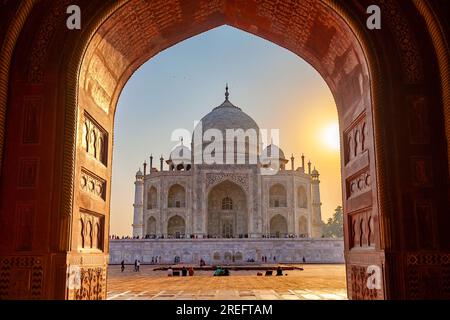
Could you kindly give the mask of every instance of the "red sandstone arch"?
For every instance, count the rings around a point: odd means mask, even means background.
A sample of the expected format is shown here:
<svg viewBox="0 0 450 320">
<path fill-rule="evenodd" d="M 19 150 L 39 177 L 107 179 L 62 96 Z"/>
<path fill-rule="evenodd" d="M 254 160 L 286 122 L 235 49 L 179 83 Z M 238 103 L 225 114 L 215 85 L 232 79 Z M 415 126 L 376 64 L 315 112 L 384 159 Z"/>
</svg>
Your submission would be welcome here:
<svg viewBox="0 0 450 320">
<path fill-rule="evenodd" d="M 449 99 L 448 32 L 440 23 L 439 4 L 431 3 L 376 0 L 385 14 L 382 31 L 368 31 L 365 27 L 365 1 L 303 0 L 299 2 L 253 1 L 123 1 L 113 2 L 81 0 L 84 24 L 81 32 L 65 30 L 65 1 L 19 4 L 8 1 L 4 6 L 9 27 L 6 33 L 0 33 L 2 44 L 0 59 L 0 136 L 5 132 L 6 140 L 1 140 L 2 163 L 0 215 L 0 267 L 5 284 L 12 276 L 7 266 L 21 265 L 32 274 L 33 287 L 13 288 L 9 284 L 0 297 L 54 298 L 105 298 L 105 275 L 108 239 L 105 231 L 104 253 L 88 253 L 77 250 L 80 214 L 101 220 L 105 229 L 109 223 L 109 184 L 111 179 L 114 109 L 122 87 L 135 69 L 156 53 L 191 36 L 223 24 L 228 24 L 257 35 L 291 50 L 312 64 L 326 80 L 334 95 L 339 113 L 342 142 L 367 133 L 368 137 L 353 144 L 342 143 L 342 169 L 345 217 L 345 243 L 349 297 L 356 299 L 439 297 L 448 294 L 448 264 L 450 237 L 445 230 L 450 223 L 448 197 L 449 193 L 448 112 Z M 65 290 L 66 265 L 78 265 L 96 281 L 76 290 Z M 365 288 L 366 267 L 376 263 L 383 271 L 383 286 L 378 291 Z M 83 146 L 82 127 L 86 122 L 92 135 Z M 93 184 L 94 188 L 83 189 L 83 180 Z M 351 230 L 353 225 L 361 225 L 368 230 Z"/>
<path fill-rule="evenodd" d="M 303 58 L 315 67 L 328 84 L 335 98 L 344 139 L 355 131 L 355 138 L 367 135 L 365 149 L 361 149 L 362 141 L 354 140 L 353 158 L 344 162 L 343 175 L 345 180 L 359 172 L 360 175 L 371 176 L 371 182 L 375 187 L 378 179 L 377 175 L 373 121 L 372 89 L 378 84 L 376 77 L 378 68 L 375 60 L 369 66 L 367 58 L 371 53 L 367 43 L 365 48 L 339 12 L 320 0 L 306 0 L 296 3 L 253 2 L 252 7 L 245 2 L 193 2 L 171 3 L 161 6 L 157 1 L 145 2 L 131 0 L 122 6 L 115 8 L 103 23 L 90 38 L 87 46 L 82 42 L 81 56 L 75 55 L 70 65 L 77 68 L 73 81 L 68 82 L 68 93 L 75 85 L 76 91 L 78 120 L 75 128 L 66 125 L 66 135 L 76 134 L 76 141 L 85 138 L 78 135 L 86 119 L 95 118 L 101 130 L 111 137 L 116 103 L 123 86 L 134 71 L 143 63 L 160 51 L 180 41 L 220 25 L 227 24 L 262 37 L 284 47 Z M 374 221 L 379 221 L 378 190 L 368 185 L 362 192 L 366 192 L 366 199 L 354 201 L 349 197 L 347 213 L 354 212 L 354 219 L 362 222 L 375 217 Z M 352 272 L 363 272 L 369 264 L 376 264 L 383 270 L 384 258 L 380 240 L 379 223 L 372 232 L 377 240 L 372 242 L 364 238 L 363 233 L 358 236 L 365 242 L 366 255 L 372 257 L 363 265 L 349 263 L 349 279 Z M 94 166 L 84 157 L 85 151 L 77 148 L 74 157 L 79 159 L 70 175 L 74 174 L 76 182 L 83 168 Z M 111 173 L 111 167 L 100 168 L 99 175 L 108 177 Z M 381 289 L 374 292 L 375 297 L 383 298 L 385 292 Z M 73 208 L 81 207 L 75 195 Z M 344 181 L 345 188 L 354 181 Z M 349 240 L 347 250 L 351 249 L 353 242 Z M 199 11 L 204 15 L 197 17 Z M 353 165 L 358 159 L 358 166 Z M 113 142 L 109 139 L 111 149 Z M 362 132 L 363 126 L 368 129 Z M 342 148 L 347 151 L 348 146 Z"/>
</svg>

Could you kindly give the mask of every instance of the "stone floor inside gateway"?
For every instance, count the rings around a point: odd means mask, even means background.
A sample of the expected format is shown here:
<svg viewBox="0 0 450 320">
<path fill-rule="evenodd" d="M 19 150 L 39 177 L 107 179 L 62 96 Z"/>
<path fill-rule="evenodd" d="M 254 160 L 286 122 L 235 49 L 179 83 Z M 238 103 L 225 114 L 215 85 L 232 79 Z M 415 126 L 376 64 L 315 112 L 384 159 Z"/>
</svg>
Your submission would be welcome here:
<svg viewBox="0 0 450 320">
<path fill-rule="evenodd" d="M 257 271 L 232 271 L 230 277 L 214 277 L 212 271 L 196 271 L 193 277 L 168 277 L 166 271 L 153 271 L 157 267 L 153 265 L 141 265 L 140 272 L 133 272 L 134 266 L 127 265 L 124 272 L 120 272 L 120 266 L 114 265 L 108 267 L 108 300 L 240 300 L 277 300 L 281 299 L 292 300 L 342 300 L 347 299 L 345 272 L 345 265 L 302 264 L 303 270 L 286 270 L 284 276 L 256 276 Z"/>
</svg>

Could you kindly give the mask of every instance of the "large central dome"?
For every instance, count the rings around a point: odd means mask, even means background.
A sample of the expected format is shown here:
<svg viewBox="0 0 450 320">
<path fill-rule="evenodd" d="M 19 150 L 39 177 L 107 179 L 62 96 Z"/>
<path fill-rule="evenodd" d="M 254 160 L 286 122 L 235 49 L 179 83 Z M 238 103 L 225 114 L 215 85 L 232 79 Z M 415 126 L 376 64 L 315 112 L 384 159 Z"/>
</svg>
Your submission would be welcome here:
<svg viewBox="0 0 450 320">
<path fill-rule="evenodd" d="M 226 86 L 225 97 L 225 101 L 202 118 L 200 122 L 194 130 L 194 135 L 200 135 L 205 141 L 200 145 L 197 140 L 193 138 L 193 151 L 198 152 L 199 150 L 203 150 L 212 142 L 207 138 L 211 135 L 216 136 L 216 133 L 220 133 L 224 142 L 223 151 L 227 153 L 227 147 L 225 146 L 237 141 L 236 137 L 230 141 L 227 140 L 227 130 L 230 129 L 236 134 L 239 132 L 235 131 L 241 129 L 247 138 L 246 141 L 245 152 L 240 152 L 240 150 L 234 150 L 235 158 L 244 158 L 246 164 L 250 158 L 249 155 L 255 156 L 257 159 L 259 152 L 259 126 L 253 119 L 239 108 L 230 102 L 229 97 L 228 86 Z"/>
<path fill-rule="evenodd" d="M 254 129 L 259 135 L 259 128 L 256 122 L 248 115 L 244 112 L 238 107 L 234 105 L 229 101 L 229 97 L 228 86 L 226 86 L 225 100 L 222 104 L 215 108 L 209 113 L 203 117 L 201 121 L 202 125 L 203 133 L 209 129 L 216 129 L 221 130 L 225 139 L 226 129 L 242 129 L 245 131 L 249 129 Z"/>
</svg>

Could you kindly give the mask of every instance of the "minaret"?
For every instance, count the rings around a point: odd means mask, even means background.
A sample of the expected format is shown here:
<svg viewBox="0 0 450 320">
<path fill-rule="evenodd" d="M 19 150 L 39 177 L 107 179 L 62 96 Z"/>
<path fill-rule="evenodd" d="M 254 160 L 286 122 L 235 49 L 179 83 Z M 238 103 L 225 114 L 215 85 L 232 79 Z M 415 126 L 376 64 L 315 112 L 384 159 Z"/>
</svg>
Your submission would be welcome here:
<svg viewBox="0 0 450 320">
<path fill-rule="evenodd" d="M 152 173 L 153 165 L 153 156 L 151 153 L 150 160 L 150 164 L 149 162 L 150 168 L 149 173 L 151 174 Z"/>
<path fill-rule="evenodd" d="M 135 189 L 135 198 L 133 206 L 134 207 L 133 230 L 133 237 L 137 237 L 142 238 L 143 236 L 143 227 L 144 229 L 143 220 L 143 208 L 144 186 L 144 177 L 140 169 L 136 172 Z"/>
<path fill-rule="evenodd" d="M 319 186 L 320 182 L 319 177 L 319 173 L 315 167 L 311 174 L 311 205 L 312 209 L 311 214 L 312 214 L 311 218 L 311 237 L 316 238 L 321 238 L 323 233 L 322 229 L 323 225 L 321 217 L 321 209 L 320 190 Z"/>
<path fill-rule="evenodd" d="M 144 178 L 146 176 L 147 172 L 147 164 L 145 160 L 144 161 L 143 165 L 144 171 Z"/>
<path fill-rule="evenodd" d="M 303 173 L 305 172 L 305 161 L 304 163 L 305 158 L 303 152 L 301 157 L 302 167 L 301 165 Z"/>
<path fill-rule="evenodd" d="M 308 174 L 311 175 L 311 161 L 308 161 Z"/>
<path fill-rule="evenodd" d="M 291 158 L 291 170 L 294 171 L 295 170 L 294 161 L 294 157 L 292 153 Z"/>
<path fill-rule="evenodd" d="M 162 173 L 163 169 L 163 163 L 164 159 L 162 155 L 161 154 L 160 163 L 160 170 Z"/>
</svg>

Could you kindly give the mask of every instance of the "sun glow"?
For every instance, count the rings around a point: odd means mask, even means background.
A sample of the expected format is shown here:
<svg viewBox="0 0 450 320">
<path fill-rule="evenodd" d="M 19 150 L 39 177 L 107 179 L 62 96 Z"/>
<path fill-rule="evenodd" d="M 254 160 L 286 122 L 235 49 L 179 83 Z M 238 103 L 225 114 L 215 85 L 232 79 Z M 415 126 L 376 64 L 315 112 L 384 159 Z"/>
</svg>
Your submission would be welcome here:
<svg viewBox="0 0 450 320">
<path fill-rule="evenodd" d="M 322 134 L 322 139 L 324 143 L 329 149 L 334 150 L 339 150 L 340 148 L 339 131 L 339 127 L 338 123 L 332 123 L 323 129 Z"/>
</svg>

